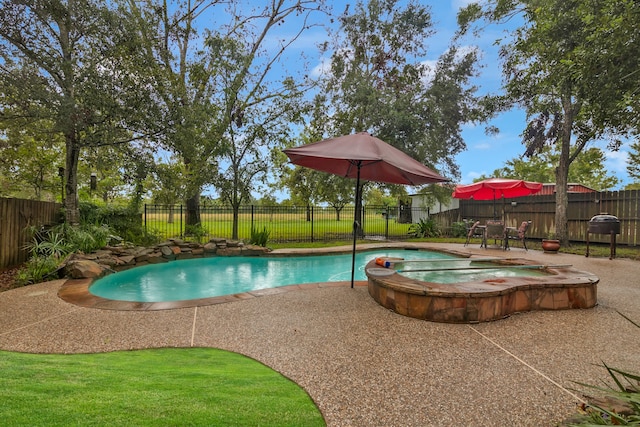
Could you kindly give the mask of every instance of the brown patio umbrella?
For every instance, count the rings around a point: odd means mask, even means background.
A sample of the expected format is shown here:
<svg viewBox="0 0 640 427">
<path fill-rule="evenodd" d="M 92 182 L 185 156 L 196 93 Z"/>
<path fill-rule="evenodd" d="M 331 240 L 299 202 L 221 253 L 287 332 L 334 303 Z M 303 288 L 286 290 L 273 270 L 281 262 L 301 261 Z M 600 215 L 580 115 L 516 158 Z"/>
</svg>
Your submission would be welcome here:
<svg viewBox="0 0 640 427">
<path fill-rule="evenodd" d="M 419 185 L 438 182 L 444 182 L 448 180 L 396 148 L 365 132 L 337 137 L 302 146 L 283 150 L 293 164 L 345 177 L 356 179 L 356 206 L 360 197 L 359 190 L 361 180 L 407 185 Z M 357 209 L 354 214 L 352 267 L 351 278 L 351 288 L 354 284 L 357 219 Z"/>
</svg>

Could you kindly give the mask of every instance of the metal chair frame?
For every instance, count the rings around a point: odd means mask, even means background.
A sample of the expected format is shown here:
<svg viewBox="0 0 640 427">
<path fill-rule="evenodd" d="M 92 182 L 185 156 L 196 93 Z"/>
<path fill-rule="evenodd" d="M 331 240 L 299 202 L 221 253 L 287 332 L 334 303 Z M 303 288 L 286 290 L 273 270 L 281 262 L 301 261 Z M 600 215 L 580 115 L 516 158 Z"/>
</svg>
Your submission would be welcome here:
<svg viewBox="0 0 640 427">
<path fill-rule="evenodd" d="M 523 248 L 528 251 L 526 244 L 526 234 L 532 222 L 531 220 L 527 221 L 523 221 L 517 229 L 513 228 L 509 228 L 505 229 L 505 250 L 510 249 L 509 240 L 516 240 L 522 242 Z M 512 234 L 513 231 L 516 234 Z"/>
</svg>

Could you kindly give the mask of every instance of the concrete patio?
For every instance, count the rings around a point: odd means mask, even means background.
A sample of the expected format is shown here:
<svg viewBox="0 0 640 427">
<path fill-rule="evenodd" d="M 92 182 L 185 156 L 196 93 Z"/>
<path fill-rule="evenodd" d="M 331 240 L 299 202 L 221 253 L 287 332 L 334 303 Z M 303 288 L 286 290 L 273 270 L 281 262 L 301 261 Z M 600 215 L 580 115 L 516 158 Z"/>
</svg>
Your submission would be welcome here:
<svg viewBox="0 0 640 427">
<path fill-rule="evenodd" d="M 363 286 L 307 286 L 295 291 L 279 292 L 212 305 L 156 311 L 124 311 L 87 308 L 65 302 L 57 296 L 63 280 L 39 284 L 0 293 L 0 349 L 36 353 L 98 352 L 159 347 L 216 347 L 245 354 L 277 370 L 303 387 L 318 405 L 329 426 L 552 426 L 573 414 L 583 398 L 577 382 L 596 384 L 608 377 L 600 363 L 636 372 L 640 371 L 640 330 L 616 312 L 640 322 L 640 262 L 562 254 L 553 255 L 513 248 L 510 252 L 451 244 L 429 244 L 425 246 L 493 256 L 520 256 L 541 263 L 569 264 L 599 276 L 597 307 L 584 310 L 542 311 L 517 314 L 498 321 L 471 325 L 434 323 L 401 316 L 378 305 Z"/>
</svg>

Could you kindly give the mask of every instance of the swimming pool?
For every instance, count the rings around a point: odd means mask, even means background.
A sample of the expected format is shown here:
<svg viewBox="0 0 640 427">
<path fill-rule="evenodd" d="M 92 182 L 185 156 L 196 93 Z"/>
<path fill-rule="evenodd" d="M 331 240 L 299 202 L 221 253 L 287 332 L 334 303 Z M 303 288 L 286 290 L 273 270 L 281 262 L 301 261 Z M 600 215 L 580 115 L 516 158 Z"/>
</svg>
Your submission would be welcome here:
<svg viewBox="0 0 640 427">
<path fill-rule="evenodd" d="M 351 254 L 278 257 L 214 257 L 175 261 L 167 263 L 147 265 L 109 275 L 96 281 L 90 286 L 89 291 L 93 295 L 112 300 L 146 302 L 160 302 L 189 300 L 234 294 L 295 284 L 346 281 L 350 281 L 351 269 Z M 406 260 L 451 259 L 456 257 L 441 252 L 398 249 L 382 249 L 356 253 L 356 269 L 355 280 L 367 280 L 363 267 L 370 261 L 380 257 L 398 257 Z"/>
</svg>

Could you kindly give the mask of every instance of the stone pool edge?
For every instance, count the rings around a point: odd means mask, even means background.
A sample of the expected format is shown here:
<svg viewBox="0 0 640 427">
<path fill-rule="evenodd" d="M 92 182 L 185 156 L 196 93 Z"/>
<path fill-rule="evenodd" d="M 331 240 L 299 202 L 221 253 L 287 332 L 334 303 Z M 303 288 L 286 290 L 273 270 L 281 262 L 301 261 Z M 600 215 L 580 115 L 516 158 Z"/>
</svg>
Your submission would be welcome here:
<svg viewBox="0 0 640 427">
<path fill-rule="evenodd" d="M 148 311 L 187 308 L 225 303 L 300 290 L 340 287 L 350 287 L 350 281 L 297 284 L 221 296 L 189 300 L 158 302 L 145 302 L 113 300 L 97 296 L 89 292 L 89 288 L 96 278 L 69 278 L 62 285 L 58 291 L 58 297 L 67 302 L 82 307 L 109 310 L 136 311 Z M 313 248 L 315 249 L 303 248 L 282 249 L 266 253 L 252 253 L 245 256 L 272 257 L 330 255 L 351 253 L 353 248 L 345 246 L 341 247 Z M 366 244 L 358 247 L 357 252 L 363 251 L 384 249 L 427 250 L 451 254 L 468 258 L 471 254 L 448 249 L 435 248 L 409 244 Z M 367 287 L 367 281 L 354 281 L 354 287 Z M 120 270 L 135 268 L 136 265 L 121 266 Z M 178 258 L 163 261 L 170 262 L 192 258 Z M 142 262 L 140 266 L 148 264 Z M 226 256 L 224 255 L 211 255 L 215 256 Z"/>
<path fill-rule="evenodd" d="M 340 287 L 350 287 L 351 283 L 347 281 L 314 283 L 290 285 L 222 296 L 197 299 L 176 301 L 158 302 L 143 302 L 112 300 L 94 295 L 89 292 L 89 288 L 94 279 L 68 279 L 61 287 L 58 292 L 58 297 L 67 302 L 81 307 L 108 310 L 137 311 L 147 311 L 189 308 L 226 303 L 243 300 L 301 290 Z M 356 281 L 353 286 L 362 287 L 367 286 L 367 281 Z"/>
<path fill-rule="evenodd" d="M 568 267 L 548 268 L 551 275 L 542 277 L 520 277 L 448 284 L 425 282 L 405 277 L 397 273 L 377 275 L 378 267 L 373 260 L 364 268 L 368 279 L 367 285 L 370 296 L 382 306 L 402 315 L 423 320 L 446 323 L 475 323 L 499 320 L 516 313 L 543 310 L 584 309 L 593 308 L 597 303 L 597 285 L 600 279 L 591 273 Z M 518 264 L 535 264 L 524 260 Z M 509 265 L 513 263 L 506 259 L 502 263 Z"/>
</svg>

